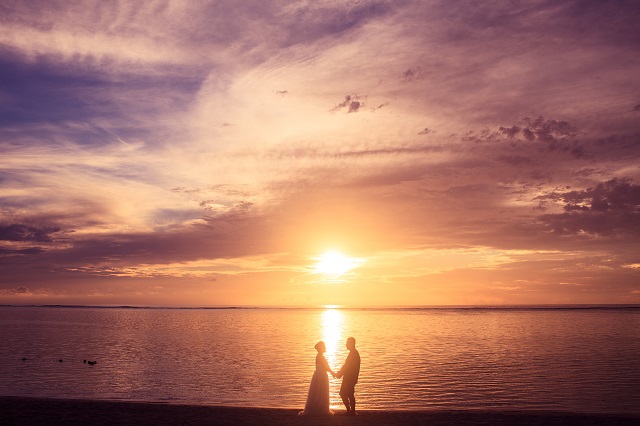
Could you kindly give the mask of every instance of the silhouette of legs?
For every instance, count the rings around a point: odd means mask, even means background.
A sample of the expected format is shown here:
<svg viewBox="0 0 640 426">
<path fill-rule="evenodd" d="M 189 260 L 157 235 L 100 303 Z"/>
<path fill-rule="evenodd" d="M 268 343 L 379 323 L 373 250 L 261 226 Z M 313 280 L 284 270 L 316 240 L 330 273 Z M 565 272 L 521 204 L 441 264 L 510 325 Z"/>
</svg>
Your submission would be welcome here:
<svg viewBox="0 0 640 426">
<path fill-rule="evenodd" d="M 346 415 L 355 415 L 355 411 L 356 403 L 355 396 L 353 392 L 347 392 L 346 389 L 341 389 L 340 395 L 345 406 L 347 410 Z"/>
<path fill-rule="evenodd" d="M 355 415 L 355 408 L 356 404 L 355 397 L 353 396 L 345 396 L 347 395 L 343 396 L 342 395 L 342 399 L 344 404 L 347 409 L 347 411 L 346 415 Z"/>
<path fill-rule="evenodd" d="M 348 413 L 351 409 L 350 402 L 348 397 L 343 395 L 342 398 L 343 403 L 345 406 Z"/>
</svg>

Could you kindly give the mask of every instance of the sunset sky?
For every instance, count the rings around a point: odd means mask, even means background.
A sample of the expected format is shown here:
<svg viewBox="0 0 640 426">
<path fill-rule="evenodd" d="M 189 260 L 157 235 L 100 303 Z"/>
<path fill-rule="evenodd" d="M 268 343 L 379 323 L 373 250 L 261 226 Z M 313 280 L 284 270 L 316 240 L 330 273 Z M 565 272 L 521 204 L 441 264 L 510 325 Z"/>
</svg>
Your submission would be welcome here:
<svg viewBox="0 0 640 426">
<path fill-rule="evenodd" d="M 189 305 L 376 305 L 640 303 L 640 5 L 638 1 L 409 1 L 378 0 L 238 1 L 3 1 L 0 7 L 0 304 Z M 342 263 L 322 267 L 330 250 Z"/>
</svg>

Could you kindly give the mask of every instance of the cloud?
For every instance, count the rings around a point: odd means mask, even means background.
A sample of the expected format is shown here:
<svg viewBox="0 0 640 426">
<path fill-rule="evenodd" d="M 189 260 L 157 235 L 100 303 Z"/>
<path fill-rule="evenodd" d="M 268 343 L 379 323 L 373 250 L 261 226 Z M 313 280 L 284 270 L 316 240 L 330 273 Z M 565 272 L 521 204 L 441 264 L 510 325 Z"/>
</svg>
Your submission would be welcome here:
<svg viewBox="0 0 640 426">
<path fill-rule="evenodd" d="M 352 95 L 346 95 L 343 102 L 339 103 L 330 110 L 330 112 L 336 112 L 345 109 L 347 110 L 347 113 L 354 113 L 359 111 L 361 107 L 365 106 L 364 99 L 366 99 L 366 96 Z"/>
<path fill-rule="evenodd" d="M 0 226 L 0 241 L 13 241 L 46 242 L 52 242 L 52 235 L 62 230 L 56 227 L 50 228 L 38 228 L 22 224 L 12 224 L 10 225 Z"/>
<path fill-rule="evenodd" d="M 640 215 L 636 214 L 611 214 L 607 215 L 599 214 L 587 214 L 565 213 L 558 215 L 547 215 L 542 217 L 541 220 L 548 225 L 550 229 L 559 234 L 576 235 L 586 234 L 594 236 L 631 238 L 636 238 L 640 233 Z"/>
<path fill-rule="evenodd" d="M 640 213 L 640 185 L 633 184 L 626 179 L 617 179 L 617 178 L 599 184 L 595 187 L 580 191 L 572 191 L 561 195 L 561 198 L 566 202 L 565 209 L 569 211 L 586 209 L 586 210 L 602 212 L 610 211 L 631 212 L 636 212 Z"/>
<path fill-rule="evenodd" d="M 0 255 L 14 256 L 15 255 L 36 255 L 44 253 L 45 249 L 36 247 L 32 248 L 18 249 L 9 249 L 0 247 Z"/>
<path fill-rule="evenodd" d="M 329 1 L 325 2 L 314 2 L 304 1 L 293 4 L 285 8 L 278 16 L 286 25 L 287 31 L 284 46 L 308 42 L 322 37 L 337 36 L 348 31 L 352 31 L 374 19 L 383 17 L 393 12 L 397 7 L 401 7 L 406 1 L 369 0 L 355 3 L 345 3 Z"/>
<path fill-rule="evenodd" d="M 402 82 L 410 82 L 414 80 L 419 80 L 423 78 L 423 73 L 421 67 L 416 67 L 418 68 L 410 68 L 403 72 L 401 78 Z"/>
<path fill-rule="evenodd" d="M 376 107 L 372 108 L 373 111 L 375 111 L 387 106 L 391 103 L 389 102 L 385 102 L 380 104 Z"/>
<path fill-rule="evenodd" d="M 541 218 L 554 232 L 564 234 L 578 234 L 583 233 L 604 236 L 617 236 L 621 238 L 636 238 L 640 231 L 640 185 L 636 185 L 625 179 L 613 179 L 584 190 L 548 194 L 546 198 L 564 201 L 565 214 L 545 215 Z"/>
<path fill-rule="evenodd" d="M 517 126 L 513 126 L 509 128 L 500 127 L 499 131 L 512 138 L 516 138 L 521 134 L 527 140 L 531 141 L 535 140 L 548 143 L 556 144 L 568 138 L 575 137 L 577 133 L 576 129 L 566 121 L 546 120 L 542 117 L 537 117 L 536 119 L 524 118 L 526 125 L 522 128 Z"/>
<path fill-rule="evenodd" d="M 22 286 L 18 286 L 20 287 L 9 289 L 0 289 L 0 294 L 10 294 L 22 296 L 27 296 L 32 294 L 32 292 L 27 288 Z"/>
</svg>

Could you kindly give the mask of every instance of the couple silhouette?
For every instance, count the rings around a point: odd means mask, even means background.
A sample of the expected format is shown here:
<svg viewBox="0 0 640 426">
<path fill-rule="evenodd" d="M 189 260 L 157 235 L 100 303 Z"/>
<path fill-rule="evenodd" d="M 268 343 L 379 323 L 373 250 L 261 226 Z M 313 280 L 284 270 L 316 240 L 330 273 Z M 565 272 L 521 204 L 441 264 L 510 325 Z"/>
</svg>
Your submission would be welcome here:
<svg viewBox="0 0 640 426">
<path fill-rule="evenodd" d="M 324 356 L 324 352 L 326 352 L 326 347 L 323 341 L 318 342 L 314 348 L 319 352 L 316 356 L 316 369 L 312 377 L 304 410 L 298 413 L 301 415 L 317 416 L 324 415 L 331 415 L 334 413 L 330 409 L 329 385 L 328 372 L 335 378 L 342 378 L 342 382 L 340 390 L 340 395 L 347 410 L 345 415 L 350 416 L 355 415 L 355 408 L 356 404 L 355 395 L 355 386 L 358 380 L 360 365 L 360 356 L 355 347 L 356 340 L 352 337 L 348 337 L 346 344 L 346 348 L 350 351 L 342 368 L 336 373 L 333 372 Z"/>
</svg>

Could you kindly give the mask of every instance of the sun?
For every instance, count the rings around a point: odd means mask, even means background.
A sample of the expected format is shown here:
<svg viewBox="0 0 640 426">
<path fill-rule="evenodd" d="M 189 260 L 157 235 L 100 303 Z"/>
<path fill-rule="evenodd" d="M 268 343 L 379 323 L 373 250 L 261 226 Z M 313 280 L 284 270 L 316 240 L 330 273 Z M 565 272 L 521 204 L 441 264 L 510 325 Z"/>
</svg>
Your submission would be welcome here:
<svg viewBox="0 0 640 426">
<path fill-rule="evenodd" d="M 314 266 L 313 272 L 327 275 L 336 278 L 357 267 L 364 262 L 364 260 L 351 257 L 345 255 L 335 250 L 324 252 L 321 256 L 313 258 L 317 261 Z"/>
</svg>

